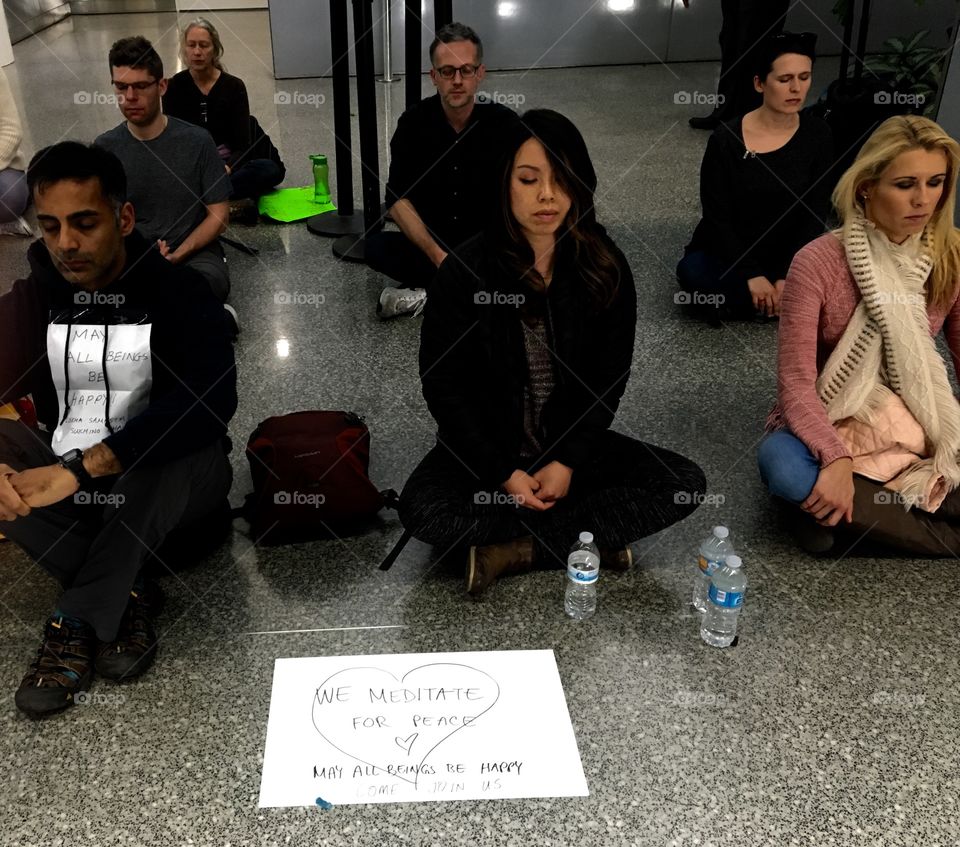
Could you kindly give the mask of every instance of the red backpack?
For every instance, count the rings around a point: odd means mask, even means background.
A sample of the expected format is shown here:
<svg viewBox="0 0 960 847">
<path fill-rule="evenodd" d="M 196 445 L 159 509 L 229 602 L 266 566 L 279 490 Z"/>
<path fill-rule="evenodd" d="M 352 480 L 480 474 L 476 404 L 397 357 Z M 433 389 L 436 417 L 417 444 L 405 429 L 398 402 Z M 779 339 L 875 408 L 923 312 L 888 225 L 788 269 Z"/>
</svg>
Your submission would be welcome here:
<svg viewBox="0 0 960 847">
<path fill-rule="evenodd" d="M 379 491 L 368 478 L 370 432 L 359 415 L 342 411 L 304 411 L 266 419 L 260 423 L 248 439 L 247 450 L 254 490 L 248 498 L 242 514 L 250 522 L 252 538 L 258 543 L 280 543 L 289 540 L 349 533 L 385 507 L 395 507 L 397 496 L 393 490 Z"/>
</svg>

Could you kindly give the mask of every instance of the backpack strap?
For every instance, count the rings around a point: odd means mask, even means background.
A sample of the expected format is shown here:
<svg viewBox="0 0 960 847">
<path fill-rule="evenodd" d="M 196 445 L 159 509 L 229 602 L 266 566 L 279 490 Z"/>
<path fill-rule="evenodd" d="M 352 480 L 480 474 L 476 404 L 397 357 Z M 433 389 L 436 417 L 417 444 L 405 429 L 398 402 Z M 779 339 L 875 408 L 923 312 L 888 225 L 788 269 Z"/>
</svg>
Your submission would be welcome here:
<svg viewBox="0 0 960 847">
<path fill-rule="evenodd" d="M 405 529 L 399 539 L 380 565 L 379 569 L 383 571 L 389 570 L 412 537 L 412 533 Z"/>
</svg>

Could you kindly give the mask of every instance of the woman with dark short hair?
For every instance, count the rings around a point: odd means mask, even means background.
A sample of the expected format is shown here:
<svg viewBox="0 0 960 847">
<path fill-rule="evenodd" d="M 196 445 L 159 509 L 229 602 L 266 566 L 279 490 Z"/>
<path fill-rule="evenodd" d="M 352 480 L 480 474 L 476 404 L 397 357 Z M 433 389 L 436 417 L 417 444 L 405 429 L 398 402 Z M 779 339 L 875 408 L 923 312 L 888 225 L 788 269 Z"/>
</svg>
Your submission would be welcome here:
<svg viewBox="0 0 960 847">
<path fill-rule="evenodd" d="M 425 309 L 420 351 L 420 370 L 425 400 L 438 426 L 437 443 L 415 469 L 401 495 L 400 518 L 412 535 L 445 551 L 458 545 L 469 546 L 466 580 L 469 593 L 479 595 L 497 576 L 565 565 L 567 550 L 582 530 L 594 532 L 605 566 L 624 571 L 632 561 L 630 543 L 681 520 L 694 509 L 706 484 L 701 469 L 683 457 L 610 430 L 631 370 L 636 326 L 636 293 L 629 265 L 595 217 L 594 200 L 597 178 L 582 135 L 566 117 L 550 110 L 527 111 L 513 132 L 499 178 L 499 208 L 484 231 L 442 262 Z"/>
<path fill-rule="evenodd" d="M 163 100 L 163 113 L 205 128 L 211 133 L 230 176 L 232 189 L 230 200 L 256 198 L 273 190 L 285 177 L 283 165 L 267 157 L 269 138 L 264 145 L 263 138 L 255 137 L 246 88 L 242 80 L 226 72 L 222 64 L 223 46 L 216 27 L 204 18 L 195 18 L 181 32 L 180 55 L 186 68 L 170 78 Z"/>
<path fill-rule="evenodd" d="M 828 125 L 817 116 L 801 111 L 811 84 L 815 35 L 784 33 L 767 40 L 758 51 L 754 87 L 764 97 L 760 107 L 718 127 L 708 141 L 700 172 L 700 188 L 703 216 L 677 268 L 678 282 L 688 296 L 687 301 L 709 320 L 751 318 L 756 315 L 777 316 L 787 270 L 796 251 L 824 231 L 829 202 L 832 137 Z"/>
<path fill-rule="evenodd" d="M 826 552 L 836 545 L 835 528 L 848 530 L 844 545 L 865 539 L 891 549 L 925 555 L 960 557 L 960 409 L 948 376 L 948 366 L 933 340 L 943 330 L 956 374 L 960 365 L 960 231 L 954 225 L 960 145 L 933 121 L 917 115 L 888 118 L 870 137 L 838 183 L 832 198 L 842 226 L 801 248 L 788 272 L 779 330 L 778 399 L 759 450 L 760 475 L 771 492 L 802 510 L 791 510 L 802 546 L 812 552 Z"/>
</svg>

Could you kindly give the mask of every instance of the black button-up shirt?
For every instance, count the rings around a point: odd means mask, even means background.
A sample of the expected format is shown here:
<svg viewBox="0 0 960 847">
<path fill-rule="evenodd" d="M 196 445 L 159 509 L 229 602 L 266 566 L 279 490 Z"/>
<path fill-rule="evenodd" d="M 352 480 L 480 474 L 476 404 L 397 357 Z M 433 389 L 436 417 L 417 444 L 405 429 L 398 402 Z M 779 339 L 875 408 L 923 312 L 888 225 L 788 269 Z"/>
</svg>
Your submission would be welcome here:
<svg viewBox="0 0 960 847">
<path fill-rule="evenodd" d="M 425 224 L 442 248 L 448 251 L 483 229 L 486 220 L 499 203 L 498 166 L 513 127 L 518 119 L 513 111 L 497 103 L 476 103 L 463 130 L 458 134 L 446 119 L 438 93 L 408 109 L 400 118 L 391 142 L 391 159 L 385 200 L 389 207 L 402 198 L 410 201 Z"/>
</svg>

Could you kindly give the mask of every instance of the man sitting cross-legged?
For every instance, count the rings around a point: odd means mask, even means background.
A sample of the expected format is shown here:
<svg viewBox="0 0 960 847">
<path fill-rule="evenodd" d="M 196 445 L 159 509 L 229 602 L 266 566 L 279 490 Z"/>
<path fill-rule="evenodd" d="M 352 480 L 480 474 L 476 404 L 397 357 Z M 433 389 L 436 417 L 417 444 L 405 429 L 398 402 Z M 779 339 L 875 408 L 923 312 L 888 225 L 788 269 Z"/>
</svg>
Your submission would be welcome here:
<svg viewBox="0 0 960 847">
<path fill-rule="evenodd" d="M 125 197 L 125 176 L 120 162 L 108 150 L 66 141 L 38 152 L 26 171 L 44 240 L 29 247 L 30 275 L 0 299 L 0 403 L 31 394 L 41 426 L 35 430 L 21 421 L 0 420 L 0 530 L 64 587 L 36 657 L 16 693 L 16 706 L 33 718 L 67 708 L 97 674 L 123 680 L 142 673 L 152 661 L 157 645 L 152 619 L 159 597 L 141 574 L 143 563 L 173 529 L 197 522 L 223 504 L 232 480 L 224 444 L 228 423 L 236 408 L 236 372 L 224 311 L 195 270 L 171 264 L 134 229 L 135 211 Z"/>
</svg>

